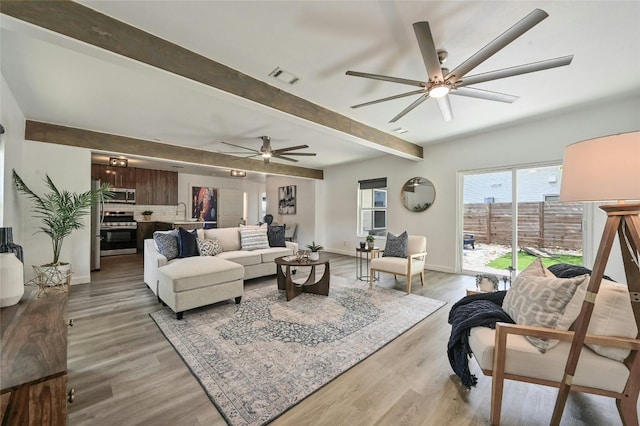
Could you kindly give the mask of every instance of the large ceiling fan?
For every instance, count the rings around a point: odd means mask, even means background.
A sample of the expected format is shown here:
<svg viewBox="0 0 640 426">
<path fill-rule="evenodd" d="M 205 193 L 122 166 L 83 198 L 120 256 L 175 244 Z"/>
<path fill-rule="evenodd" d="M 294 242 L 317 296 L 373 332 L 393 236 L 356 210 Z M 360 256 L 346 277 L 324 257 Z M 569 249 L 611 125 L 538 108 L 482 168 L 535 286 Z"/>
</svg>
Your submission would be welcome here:
<svg viewBox="0 0 640 426">
<path fill-rule="evenodd" d="M 308 145 L 301 145 L 278 149 L 272 149 L 270 143 L 271 140 L 269 136 L 261 136 L 263 144 L 259 150 L 258 150 L 237 145 L 226 142 L 221 142 L 224 144 L 253 152 L 253 154 L 245 155 L 248 158 L 261 156 L 265 164 L 269 164 L 271 158 L 283 159 L 289 161 L 295 162 L 299 161 L 287 156 L 316 156 L 316 153 L 301 153 L 291 152 L 291 151 L 308 148 Z M 222 152 L 225 154 L 248 154 L 245 152 Z"/>
<path fill-rule="evenodd" d="M 448 55 L 446 51 L 436 49 L 428 22 L 417 22 L 413 24 L 414 30 L 427 72 L 428 82 L 353 71 L 346 71 L 347 75 L 392 82 L 420 87 L 420 89 L 352 106 L 352 108 L 357 108 L 413 95 L 422 95 L 389 121 L 394 123 L 429 98 L 435 98 L 445 122 L 450 121 L 453 116 L 448 94 L 509 103 L 514 102 L 519 97 L 511 95 L 469 87 L 468 86 L 480 83 L 518 75 L 568 65 L 572 62 L 573 55 L 565 56 L 483 73 L 470 76 L 466 74 L 547 17 L 547 13 L 541 9 L 536 9 L 451 71 L 441 67 Z"/>
</svg>

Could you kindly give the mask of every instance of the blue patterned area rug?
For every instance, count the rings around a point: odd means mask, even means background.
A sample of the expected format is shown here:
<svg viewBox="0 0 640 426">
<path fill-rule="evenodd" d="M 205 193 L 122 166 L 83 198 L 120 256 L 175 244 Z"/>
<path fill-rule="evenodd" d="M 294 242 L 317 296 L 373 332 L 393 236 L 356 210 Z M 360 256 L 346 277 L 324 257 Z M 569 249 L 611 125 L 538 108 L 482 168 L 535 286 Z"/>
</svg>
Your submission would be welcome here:
<svg viewBox="0 0 640 426">
<path fill-rule="evenodd" d="M 244 292 L 241 304 L 223 303 L 186 312 L 183 320 L 178 321 L 168 308 L 150 315 L 197 378 L 211 399 L 230 425 L 261 425 L 269 422 L 342 373 L 369 356 L 443 306 L 444 302 L 395 290 L 376 287 L 370 290 L 367 283 L 331 276 L 329 297 L 303 293 L 288 303 L 283 291 L 278 291 L 275 285 Z"/>
</svg>

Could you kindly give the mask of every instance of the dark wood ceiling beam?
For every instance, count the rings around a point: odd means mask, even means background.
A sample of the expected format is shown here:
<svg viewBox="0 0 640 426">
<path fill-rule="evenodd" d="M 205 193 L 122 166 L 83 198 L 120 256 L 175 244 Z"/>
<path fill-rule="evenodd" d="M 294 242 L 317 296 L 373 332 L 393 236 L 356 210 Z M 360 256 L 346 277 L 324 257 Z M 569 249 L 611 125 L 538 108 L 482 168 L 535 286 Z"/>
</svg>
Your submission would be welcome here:
<svg viewBox="0 0 640 426">
<path fill-rule="evenodd" d="M 372 147 L 407 158 L 418 160 L 423 159 L 423 148 L 419 146 L 354 120 L 281 90 L 182 47 L 129 25 L 82 5 L 71 1 L 4 1 L 0 2 L 0 12 L 13 17 L 132 59 L 187 78 L 292 115 L 370 142 Z"/>
<path fill-rule="evenodd" d="M 35 141 L 85 148 L 96 151 L 116 152 L 131 155 L 191 163 L 195 164 L 273 174 L 315 179 L 323 179 L 323 171 L 319 170 L 271 162 L 267 165 L 263 162 L 240 157 L 162 143 L 58 125 L 27 120 L 25 128 L 25 139 Z"/>
</svg>

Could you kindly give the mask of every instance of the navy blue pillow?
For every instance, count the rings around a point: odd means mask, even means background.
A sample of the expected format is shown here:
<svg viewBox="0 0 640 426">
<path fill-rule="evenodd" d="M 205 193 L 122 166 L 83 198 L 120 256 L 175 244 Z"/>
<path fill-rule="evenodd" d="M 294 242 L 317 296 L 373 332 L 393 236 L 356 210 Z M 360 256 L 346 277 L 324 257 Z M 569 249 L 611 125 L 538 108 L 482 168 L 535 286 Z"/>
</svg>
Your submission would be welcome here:
<svg viewBox="0 0 640 426">
<path fill-rule="evenodd" d="M 281 225 L 268 225 L 267 235 L 270 248 L 271 247 L 286 247 L 285 238 L 285 224 Z"/>
<path fill-rule="evenodd" d="M 197 230 L 188 231 L 181 227 L 178 230 L 178 257 L 183 258 L 195 256 L 198 256 L 199 254 L 197 247 Z"/>
</svg>

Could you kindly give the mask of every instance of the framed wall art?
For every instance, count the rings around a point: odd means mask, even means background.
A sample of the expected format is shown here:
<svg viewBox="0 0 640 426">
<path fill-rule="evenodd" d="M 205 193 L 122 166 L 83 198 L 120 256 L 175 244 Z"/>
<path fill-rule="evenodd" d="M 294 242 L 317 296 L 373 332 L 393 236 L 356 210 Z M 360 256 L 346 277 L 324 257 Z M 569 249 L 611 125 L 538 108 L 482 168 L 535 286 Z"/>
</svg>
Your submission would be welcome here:
<svg viewBox="0 0 640 426">
<path fill-rule="evenodd" d="M 296 214 L 296 186 L 294 185 L 289 186 L 279 187 L 278 192 L 278 213 L 282 215 L 291 214 Z"/>
<path fill-rule="evenodd" d="M 215 188 L 201 187 L 192 187 L 192 213 L 191 217 L 199 221 L 217 221 L 217 191 Z"/>
</svg>

